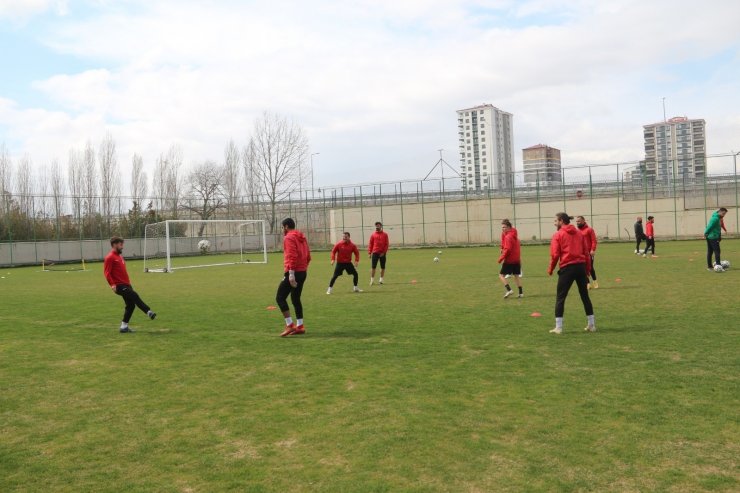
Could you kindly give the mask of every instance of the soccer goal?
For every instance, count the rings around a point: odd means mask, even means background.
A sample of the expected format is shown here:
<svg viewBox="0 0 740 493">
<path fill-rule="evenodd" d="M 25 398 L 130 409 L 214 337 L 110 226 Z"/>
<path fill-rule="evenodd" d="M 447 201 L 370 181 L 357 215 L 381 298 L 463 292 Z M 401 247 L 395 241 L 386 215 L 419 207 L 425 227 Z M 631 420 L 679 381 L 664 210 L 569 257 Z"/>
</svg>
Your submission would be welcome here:
<svg viewBox="0 0 740 493">
<path fill-rule="evenodd" d="M 147 225 L 145 229 L 144 250 L 144 272 L 171 272 L 179 269 L 250 263 L 267 263 L 266 233 L 264 220 L 168 220 L 161 222 Z"/>
</svg>

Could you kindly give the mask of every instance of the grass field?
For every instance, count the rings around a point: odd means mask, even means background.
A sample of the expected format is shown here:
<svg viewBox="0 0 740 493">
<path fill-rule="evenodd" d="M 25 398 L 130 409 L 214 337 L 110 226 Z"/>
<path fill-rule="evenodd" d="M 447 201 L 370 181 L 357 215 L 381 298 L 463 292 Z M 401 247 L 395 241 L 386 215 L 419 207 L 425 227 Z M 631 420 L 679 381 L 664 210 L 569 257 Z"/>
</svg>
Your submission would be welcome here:
<svg viewBox="0 0 740 493">
<path fill-rule="evenodd" d="M 134 287 L 159 315 L 153 322 L 137 311 L 132 321 L 136 334 L 117 333 L 123 302 L 108 289 L 98 264 L 88 264 L 88 272 L 40 272 L 40 268 L 0 269 L 0 492 L 286 492 L 717 491 L 740 491 L 740 384 L 740 241 L 725 240 L 722 250 L 737 267 L 721 274 L 706 271 L 704 242 L 657 242 L 658 259 L 635 257 L 629 244 L 600 244 L 596 266 L 601 288 L 592 292 L 598 333 L 584 333 L 585 317 L 575 288 L 567 301 L 563 336 L 551 335 L 556 278 L 546 277 L 547 249 L 543 246 L 523 247 L 525 299 L 505 299 L 496 274 L 497 248 L 444 249 L 440 263 L 431 262 L 437 250 L 390 251 L 385 286 L 367 286 L 369 264 L 365 256 L 360 264 L 362 294 L 351 294 L 351 277 L 340 277 L 331 296 L 324 294 L 332 271 L 326 252 L 315 252 L 304 294 L 307 336 L 278 338 L 284 324 L 278 311 L 267 311 L 283 271 L 280 255 L 270 255 L 270 264 L 187 269 L 170 274 L 142 274 L 140 262 L 127 263 Z"/>
</svg>

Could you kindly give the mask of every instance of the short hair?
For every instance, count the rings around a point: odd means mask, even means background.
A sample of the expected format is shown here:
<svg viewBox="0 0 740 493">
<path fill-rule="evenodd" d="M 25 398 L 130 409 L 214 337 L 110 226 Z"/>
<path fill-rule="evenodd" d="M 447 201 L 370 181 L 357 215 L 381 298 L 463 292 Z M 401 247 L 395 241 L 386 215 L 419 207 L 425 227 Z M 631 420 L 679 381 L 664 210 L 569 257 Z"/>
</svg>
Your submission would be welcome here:
<svg viewBox="0 0 740 493">
<path fill-rule="evenodd" d="M 346 231 L 344 232 L 343 233 L 344 236 L 345 234 L 349 237 L 351 237 L 350 233 Z"/>
<path fill-rule="evenodd" d="M 281 223 L 282 226 L 287 226 L 289 230 L 290 229 L 295 229 L 296 225 L 295 221 L 291 218 L 289 217 L 284 219 Z"/>
<path fill-rule="evenodd" d="M 124 243 L 124 239 L 121 237 L 117 236 L 113 236 L 112 238 L 111 236 L 110 242 L 111 246 L 112 246 L 118 243 Z"/>
<path fill-rule="evenodd" d="M 376 226 L 380 225 L 382 228 L 382 223 L 379 221 L 377 221 L 374 223 L 375 225 Z"/>
<path fill-rule="evenodd" d="M 570 222 L 573 218 L 573 217 L 564 212 L 561 212 L 556 214 L 556 218 L 561 221 L 565 224 L 570 224 Z"/>
<path fill-rule="evenodd" d="M 577 218 L 575 219 L 580 219 L 584 221 L 585 221 L 585 217 L 581 215 L 579 215 L 575 217 Z"/>
<path fill-rule="evenodd" d="M 725 207 L 721 207 L 720 209 L 719 207 L 719 211 L 724 212 L 728 212 L 728 211 Z"/>
<path fill-rule="evenodd" d="M 650 220 L 654 219 L 654 216 L 651 215 L 646 218 L 649 220 Z"/>
<path fill-rule="evenodd" d="M 509 219 L 503 219 L 501 222 L 502 225 L 505 225 L 509 227 L 512 227 L 512 224 Z"/>
</svg>

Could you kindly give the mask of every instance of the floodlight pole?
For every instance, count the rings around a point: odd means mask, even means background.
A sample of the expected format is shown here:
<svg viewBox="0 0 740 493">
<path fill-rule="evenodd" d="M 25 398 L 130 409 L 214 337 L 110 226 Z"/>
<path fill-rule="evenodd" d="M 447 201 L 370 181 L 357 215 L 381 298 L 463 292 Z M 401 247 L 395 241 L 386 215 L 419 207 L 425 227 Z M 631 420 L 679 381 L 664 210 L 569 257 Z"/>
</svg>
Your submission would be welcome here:
<svg viewBox="0 0 740 493">
<path fill-rule="evenodd" d="M 736 200 L 735 204 L 736 208 L 736 235 L 740 230 L 740 214 L 738 214 L 738 188 L 737 165 L 737 157 L 740 153 L 740 151 L 736 153 L 733 150 L 733 173 L 735 185 L 735 190 Z M 706 175 L 706 168 L 705 173 Z"/>
<path fill-rule="evenodd" d="M 312 199 L 314 196 L 314 191 L 313 193 L 314 187 L 314 171 L 313 160 L 313 156 L 321 154 L 318 152 L 315 153 L 312 153 L 310 156 L 311 176 L 311 177 Z"/>
</svg>

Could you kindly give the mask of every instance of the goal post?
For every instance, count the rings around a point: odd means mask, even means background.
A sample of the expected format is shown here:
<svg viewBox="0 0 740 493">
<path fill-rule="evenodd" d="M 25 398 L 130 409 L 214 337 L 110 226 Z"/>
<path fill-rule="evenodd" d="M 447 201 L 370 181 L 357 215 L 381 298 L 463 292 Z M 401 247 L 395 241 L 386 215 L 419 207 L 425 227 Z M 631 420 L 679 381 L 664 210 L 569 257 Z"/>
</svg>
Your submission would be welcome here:
<svg viewBox="0 0 740 493">
<path fill-rule="evenodd" d="M 168 220 L 146 225 L 143 251 L 145 272 L 172 272 L 179 269 L 251 263 L 267 264 L 266 223 L 262 220 Z"/>
</svg>

